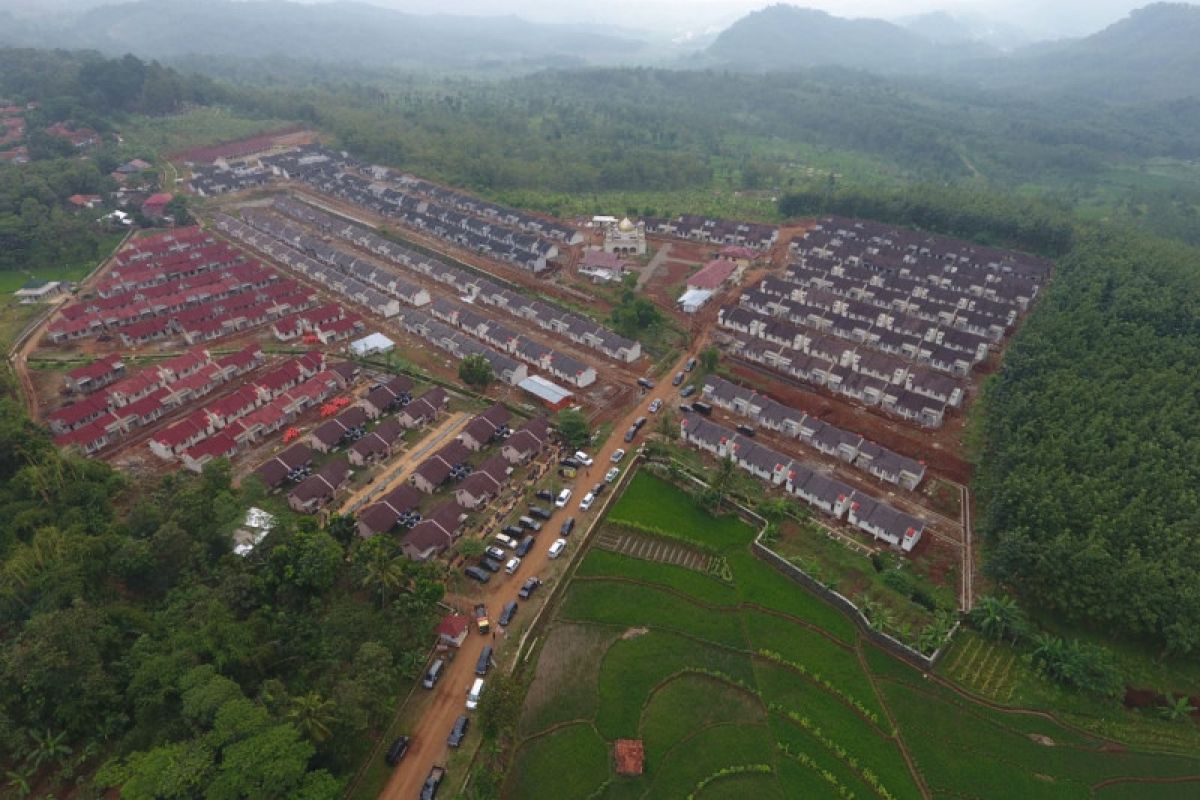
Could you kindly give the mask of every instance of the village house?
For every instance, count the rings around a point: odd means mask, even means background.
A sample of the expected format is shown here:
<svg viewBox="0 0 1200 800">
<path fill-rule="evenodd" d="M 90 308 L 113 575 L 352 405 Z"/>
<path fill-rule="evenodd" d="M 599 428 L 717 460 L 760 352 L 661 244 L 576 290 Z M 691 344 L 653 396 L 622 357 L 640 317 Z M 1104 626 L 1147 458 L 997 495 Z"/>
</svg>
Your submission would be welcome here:
<svg viewBox="0 0 1200 800">
<path fill-rule="evenodd" d="M 497 403 L 470 421 L 458 438 L 469 451 L 478 452 L 495 439 L 505 437 L 509 431 L 507 424 L 512 414 L 502 405 Z"/>
<path fill-rule="evenodd" d="M 388 457 L 401 439 L 404 429 L 396 420 L 385 420 L 352 445 L 348 450 L 347 457 L 351 464 L 357 466 L 364 466 L 374 461 Z"/>
<path fill-rule="evenodd" d="M 313 458 L 313 451 L 308 446 L 301 443 L 295 443 L 290 446 L 280 453 L 261 464 L 254 472 L 264 483 L 269 489 L 277 489 L 289 480 L 291 476 L 311 465 Z"/>
<path fill-rule="evenodd" d="M 497 496 L 504 484 L 511 470 L 503 456 L 498 454 L 487 459 L 456 488 L 455 497 L 460 506 L 469 509 L 475 509 Z"/>
<path fill-rule="evenodd" d="M 540 452 L 549 440 L 550 425 L 548 420 L 544 417 L 537 417 L 526 422 L 523 426 L 508 437 L 501 449 L 501 453 L 508 463 L 514 465 L 527 463 Z"/>
<path fill-rule="evenodd" d="M 422 499 L 422 494 L 410 485 L 404 484 L 390 491 L 376 502 L 359 512 L 357 519 L 358 535 L 363 538 L 389 532 L 406 520 L 411 520 L 413 525 L 421 519 L 416 510 Z"/>
<path fill-rule="evenodd" d="M 288 504 L 295 511 L 302 513 L 315 513 L 333 498 L 347 483 L 351 474 L 350 466 L 345 458 L 339 457 L 329 461 L 318 471 L 297 485 L 288 496 Z"/>
<path fill-rule="evenodd" d="M 404 554 L 414 561 L 425 561 L 447 550 L 461 531 L 462 522 L 465 516 L 463 509 L 452 499 L 432 510 L 428 516 L 412 528 L 404 537 L 401 547 Z"/>
<path fill-rule="evenodd" d="M 112 354 L 98 359 L 86 365 L 71 370 L 65 374 L 65 385 L 70 392 L 81 394 L 90 394 L 114 383 L 125 375 L 125 365 L 123 360 L 118 354 Z"/>
</svg>

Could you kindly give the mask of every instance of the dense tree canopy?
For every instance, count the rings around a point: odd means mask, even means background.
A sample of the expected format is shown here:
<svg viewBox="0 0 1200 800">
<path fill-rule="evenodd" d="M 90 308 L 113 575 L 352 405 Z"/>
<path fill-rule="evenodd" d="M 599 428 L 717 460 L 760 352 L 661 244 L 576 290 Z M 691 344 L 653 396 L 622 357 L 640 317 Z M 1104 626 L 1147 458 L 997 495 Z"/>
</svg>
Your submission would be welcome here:
<svg viewBox="0 0 1200 800">
<path fill-rule="evenodd" d="M 1087 231 L 1061 263 L 1045 298 L 1009 350 L 1002 370 L 986 395 L 985 446 L 977 484 L 984 513 L 978 522 L 994 545 L 987 564 L 993 575 L 1034 604 L 1112 632 L 1155 638 L 1176 652 L 1193 653 L 1200 649 L 1200 551 L 1200 397 L 1196 382 L 1200 372 L 1200 251 L 1121 231 Z"/>
</svg>

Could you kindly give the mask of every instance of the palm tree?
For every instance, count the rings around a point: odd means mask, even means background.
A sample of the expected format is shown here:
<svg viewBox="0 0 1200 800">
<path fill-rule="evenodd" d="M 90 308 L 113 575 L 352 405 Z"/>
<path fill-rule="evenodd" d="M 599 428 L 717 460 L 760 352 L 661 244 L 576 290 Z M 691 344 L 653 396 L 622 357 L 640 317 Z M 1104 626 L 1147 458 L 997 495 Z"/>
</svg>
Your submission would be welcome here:
<svg viewBox="0 0 1200 800">
<path fill-rule="evenodd" d="M 322 698 L 316 691 L 293 698 L 288 713 L 288 718 L 295 723 L 298 730 L 314 742 L 319 744 L 329 738 L 331 734 L 330 725 L 334 718 L 335 705 L 333 701 Z"/>
<path fill-rule="evenodd" d="M 27 797 L 32 793 L 32 787 L 30 781 L 32 774 L 32 770 L 10 770 L 6 771 L 7 784 L 14 790 L 16 796 L 22 800 Z"/>
<path fill-rule="evenodd" d="M 31 744 L 26 753 L 25 762 L 34 771 L 40 769 L 43 764 L 53 761 L 61 762 L 74 751 L 65 742 L 65 731 L 54 734 L 47 730 L 43 733 L 29 731 L 28 735 L 31 740 Z"/>
<path fill-rule="evenodd" d="M 978 604 L 972 614 L 972 618 L 983 634 L 991 638 L 1000 639 L 1012 634 L 1014 639 L 1021 626 L 1021 613 L 1019 608 L 1011 597 L 1003 596 L 986 595 L 978 599 Z"/>
<path fill-rule="evenodd" d="M 730 457 L 726 455 L 718 464 L 717 469 L 712 478 L 710 485 L 715 495 L 717 510 L 721 509 L 730 490 L 735 476 L 735 465 Z"/>
<path fill-rule="evenodd" d="M 381 607 L 386 605 L 388 594 L 399 589 L 406 582 L 407 572 L 401 558 L 385 555 L 367 561 L 365 568 L 365 572 L 361 583 L 364 588 L 378 592 Z"/>
<path fill-rule="evenodd" d="M 1177 721 L 1185 719 L 1197 711 L 1197 708 L 1191 704 L 1190 699 L 1187 695 L 1173 696 L 1175 695 L 1167 695 L 1166 700 L 1166 704 L 1159 709 L 1161 716 L 1165 719 L 1171 721 Z"/>
</svg>

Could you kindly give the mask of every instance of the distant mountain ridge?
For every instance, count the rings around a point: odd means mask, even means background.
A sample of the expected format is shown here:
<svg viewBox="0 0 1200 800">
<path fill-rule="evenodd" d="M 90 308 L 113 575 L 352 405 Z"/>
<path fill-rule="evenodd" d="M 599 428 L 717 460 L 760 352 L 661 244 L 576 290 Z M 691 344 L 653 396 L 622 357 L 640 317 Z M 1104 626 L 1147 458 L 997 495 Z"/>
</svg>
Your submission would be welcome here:
<svg viewBox="0 0 1200 800">
<path fill-rule="evenodd" d="M 973 37 L 970 27 L 948 14 L 930 14 L 906 19 L 907 27 L 875 19 L 843 19 L 824 12 L 779 4 L 745 15 L 721 34 L 694 66 L 719 66 L 752 71 L 783 71 L 825 66 L 840 66 L 884 74 L 920 74 L 992 89 L 1012 90 L 1039 95 L 1067 94 L 1121 103 L 1146 103 L 1200 96 L 1200 6 L 1183 3 L 1155 3 L 1138 10 L 1101 31 L 1085 38 L 1029 45 L 1006 54 Z"/>
<path fill-rule="evenodd" d="M 707 58 L 715 64 L 750 70 L 782 70 L 822 66 L 841 66 L 886 73 L 919 71 L 936 68 L 965 59 L 994 53 L 989 47 L 965 39 L 950 43 L 937 43 L 911 30 L 880 19 L 848 19 L 834 16 L 822 11 L 778 3 L 747 15 L 720 34 L 706 52 Z"/>
<path fill-rule="evenodd" d="M 502 63 L 606 63 L 635 56 L 646 46 L 640 41 L 607 34 L 584 26 L 536 24 L 511 16 L 481 17 L 421 16 L 354 2 L 303 4 L 281 0 L 204 0 L 141 0 L 92 8 L 57 26 L 44 19 L 36 25 L 18 26 L 15 32 L 0 30 L 0 43 L 49 47 L 89 48 L 110 54 L 130 52 L 143 57 L 164 59 L 193 54 L 248 57 L 279 55 L 323 61 L 420 68 L 455 69 Z"/>
</svg>

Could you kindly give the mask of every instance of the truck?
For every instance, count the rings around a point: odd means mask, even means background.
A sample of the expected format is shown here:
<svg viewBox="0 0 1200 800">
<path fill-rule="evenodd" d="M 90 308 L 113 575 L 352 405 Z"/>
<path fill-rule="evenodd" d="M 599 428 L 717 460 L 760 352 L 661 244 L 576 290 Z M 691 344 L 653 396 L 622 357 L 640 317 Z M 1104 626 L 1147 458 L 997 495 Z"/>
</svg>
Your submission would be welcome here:
<svg viewBox="0 0 1200 800">
<path fill-rule="evenodd" d="M 477 604 L 474 608 L 474 616 L 478 632 L 485 635 L 490 632 L 490 624 L 487 609 L 485 604 Z"/>
</svg>

